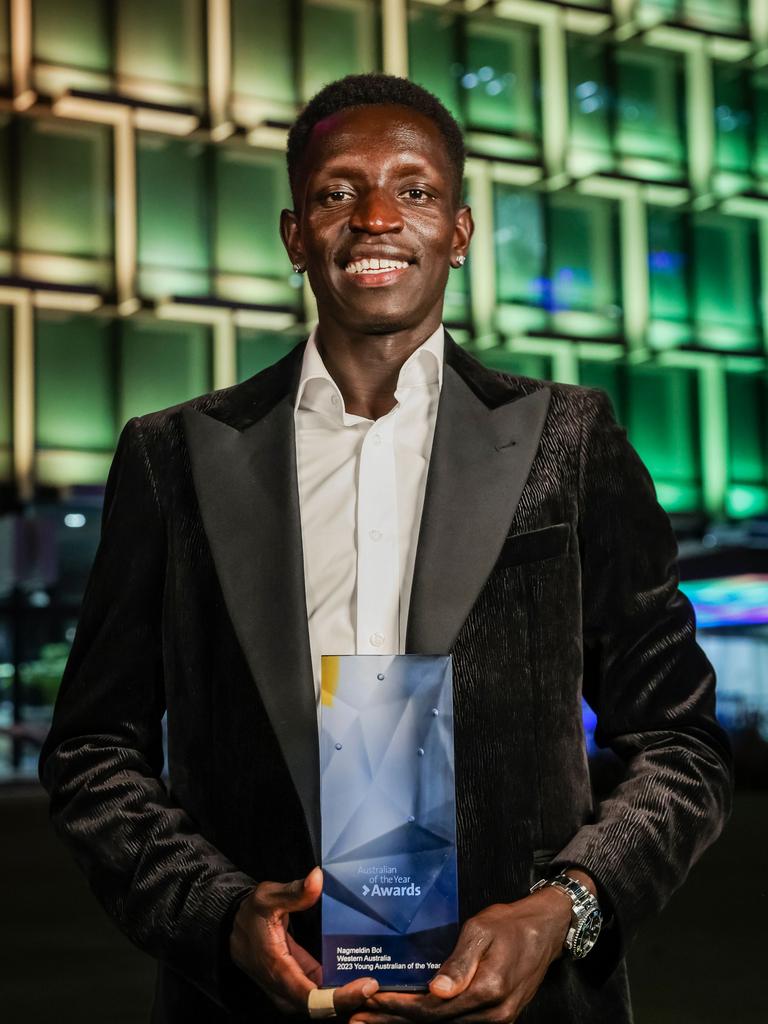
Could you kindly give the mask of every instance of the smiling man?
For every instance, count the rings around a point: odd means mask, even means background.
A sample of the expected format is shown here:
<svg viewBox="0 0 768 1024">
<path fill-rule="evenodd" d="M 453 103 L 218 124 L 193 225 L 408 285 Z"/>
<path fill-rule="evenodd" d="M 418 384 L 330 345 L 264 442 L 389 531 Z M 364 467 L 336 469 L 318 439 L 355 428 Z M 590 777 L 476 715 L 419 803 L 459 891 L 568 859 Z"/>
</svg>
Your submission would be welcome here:
<svg viewBox="0 0 768 1024">
<path fill-rule="evenodd" d="M 294 208 L 282 213 L 281 234 L 296 273 L 306 272 L 317 300 L 318 323 L 308 340 L 272 367 L 240 384 L 128 422 L 122 434 L 107 486 L 102 538 L 40 767 L 55 826 L 86 872 L 96 895 L 128 937 L 160 961 L 153 1022 L 279 1021 L 286 1014 L 338 1015 L 368 1024 L 438 1021 L 620 1024 L 631 1020 L 623 953 L 640 923 L 660 909 L 722 826 L 730 801 L 729 748 L 714 715 L 714 673 L 695 639 L 694 611 L 678 587 L 675 538 L 644 468 L 603 391 L 490 372 L 454 343 L 441 324 L 446 282 L 467 258 L 474 224 L 461 198 L 464 148 L 458 125 L 432 95 L 402 79 L 373 74 L 333 82 L 311 101 L 290 131 L 288 161 Z M 319 786 L 317 713 L 321 654 L 452 653 L 454 666 L 457 845 L 461 930 L 456 947 L 423 994 L 385 993 L 368 978 L 319 995 Z M 624 760 L 626 777 L 599 803 L 591 790 L 581 715 L 583 694 L 598 714 L 597 739 Z M 162 715 L 167 709 L 169 786 L 163 783 Z"/>
</svg>

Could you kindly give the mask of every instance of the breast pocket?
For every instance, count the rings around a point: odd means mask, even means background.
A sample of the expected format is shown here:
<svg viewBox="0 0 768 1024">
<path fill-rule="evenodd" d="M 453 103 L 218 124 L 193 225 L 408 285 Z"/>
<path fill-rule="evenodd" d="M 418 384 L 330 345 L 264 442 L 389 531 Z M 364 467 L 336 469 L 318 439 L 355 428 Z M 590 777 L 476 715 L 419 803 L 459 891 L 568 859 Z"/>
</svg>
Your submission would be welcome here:
<svg viewBox="0 0 768 1024">
<path fill-rule="evenodd" d="M 493 570 L 502 569 L 527 563 L 552 559 L 567 553 L 569 549 L 571 530 L 570 524 L 566 522 L 546 526 L 536 530 L 509 535 L 506 539 Z"/>
</svg>

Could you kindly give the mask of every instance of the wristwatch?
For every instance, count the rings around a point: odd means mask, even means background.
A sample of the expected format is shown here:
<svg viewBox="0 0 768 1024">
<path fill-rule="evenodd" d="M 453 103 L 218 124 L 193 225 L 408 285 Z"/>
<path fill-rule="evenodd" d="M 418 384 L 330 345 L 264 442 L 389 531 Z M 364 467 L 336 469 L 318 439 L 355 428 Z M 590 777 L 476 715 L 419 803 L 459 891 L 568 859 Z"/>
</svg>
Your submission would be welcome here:
<svg viewBox="0 0 768 1024">
<path fill-rule="evenodd" d="M 603 918 L 597 898 L 581 883 L 565 874 L 560 874 L 550 879 L 544 878 L 540 880 L 529 890 L 532 893 L 546 886 L 553 886 L 565 894 L 572 902 L 572 922 L 564 943 L 567 952 L 573 959 L 581 959 L 589 953 L 600 934 Z"/>
</svg>

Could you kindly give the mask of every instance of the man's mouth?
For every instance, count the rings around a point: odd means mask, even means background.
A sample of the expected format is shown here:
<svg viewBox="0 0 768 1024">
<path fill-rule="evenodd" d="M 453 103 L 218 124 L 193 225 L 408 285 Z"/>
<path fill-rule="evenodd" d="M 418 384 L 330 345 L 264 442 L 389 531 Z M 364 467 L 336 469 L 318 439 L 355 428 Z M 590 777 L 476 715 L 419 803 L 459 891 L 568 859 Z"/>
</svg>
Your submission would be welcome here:
<svg viewBox="0 0 768 1024">
<path fill-rule="evenodd" d="M 407 269 L 409 265 L 408 261 L 383 258 L 371 258 L 351 261 L 344 268 L 346 273 L 351 274 L 373 275 L 393 270 L 403 270 Z"/>
</svg>

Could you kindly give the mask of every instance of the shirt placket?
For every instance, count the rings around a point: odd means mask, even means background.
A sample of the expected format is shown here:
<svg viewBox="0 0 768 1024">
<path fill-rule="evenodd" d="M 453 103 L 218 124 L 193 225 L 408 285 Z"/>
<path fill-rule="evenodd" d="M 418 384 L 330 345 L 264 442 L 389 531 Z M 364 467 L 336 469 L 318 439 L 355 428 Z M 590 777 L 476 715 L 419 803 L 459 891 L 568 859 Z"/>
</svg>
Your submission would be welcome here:
<svg viewBox="0 0 768 1024">
<path fill-rule="evenodd" d="M 396 409 L 372 424 L 365 436 L 361 447 L 358 482 L 357 527 L 356 647 L 359 654 L 399 653 L 399 573 L 397 495 L 394 441 Z"/>
</svg>

